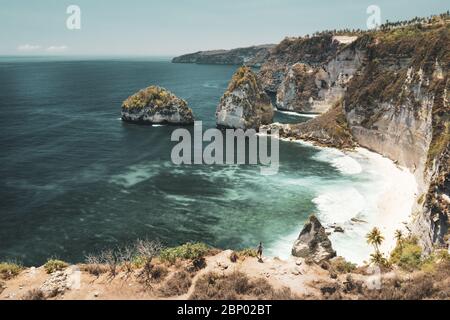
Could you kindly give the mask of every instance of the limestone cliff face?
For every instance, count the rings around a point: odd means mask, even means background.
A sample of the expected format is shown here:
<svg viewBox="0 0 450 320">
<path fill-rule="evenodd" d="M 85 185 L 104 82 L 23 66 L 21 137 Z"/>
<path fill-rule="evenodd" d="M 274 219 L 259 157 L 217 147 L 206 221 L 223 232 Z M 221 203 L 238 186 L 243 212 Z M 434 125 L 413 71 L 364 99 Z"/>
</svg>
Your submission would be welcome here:
<svg viewBox="0 0 450 320">
<path fill-rule="evenodd" d="M 420 238 L 425 250 L 430 251 L 433 243 L 443 244 L 446 231 L 448 227 L 448 206 L 443 197 L 450 188 L 449 181 L 448 158 L 450 134 L 449 77 L 449 69 L 450 57 L 448 45 L 450 41 L 450 28 L 448 22 L 420 28 L 415 26 L 372 34 L 363 38 L 369 59 L 363 66 L 359 74 L 349 83 L 348 90 L 344 100 L 345 113 L 349 127 L 356 141 L 361 145 L 397 161 L 400 165 L 408 167 L 415 175 L 419 186 L 419 192 L 416 205 L 413 209 L 413 222 L 410 229 Z"/>
<path fill-rule="evenodd" d="M 181 125 L 186 125 L 193 124 L 194 118 L 192 111 L 187 105 L 187 102 L 177 97 L 166 89 L 155 86 L 151 86 L 141 90 L 124 101 L 122 107 L 122 118 L 124 121 L 144 124 L 159 124 L 163 123 Z"/>
<path fill-rule="evenodd" d="M 289 38 L 284 39 L 280 44 L 273 48 L 267 60 L 262 66 L 258 76 L 264 89 L 269 92 L 276 93 L 288 72 L 290 67 L 297 63 L 301 63 L 311 67 L 319 66 L 325 62 L 341 48 L 346 45 L 337 39 L 330 33 L 311 37 Z"/>
<path fill-rule="evenodd" d="M 330 109 L 336 102 L 342 99 L 346 91 L 347 85 L 355 73 L 361 66 L 366 57 L 365 52 L 350 43 L 322 65 L 318 67 L 312 67 L 298 62 L 289 68 L 277 92 L 277 108 L 283 110 L 288 110 L 297 112 L 316 113 L 323 113 Z"/>
<path fill-rule="evenodd" d="M 208 64 L 240 65 L 256 66 L 259 67 L 266 61 L 270 54 L 270 50 L 276 45 L 267 45 L 253 46 L 251 47 L 228 50 L 201 51 L 194 53 L 188 54 L 173 58 L 172 63 L 185 63 Z"/>
<path fill-rule="evenodd" d="M 221 99 L 216 111 L 216 122 L 218 127 L 241 129 L 254 129 L 258 130 L 261 125 L 272 123 L 274 113 L 270 98 L 262 89 L 255 75 L 249 67 L 240 67 L 233 77 L 226 92 Z"/>
</svg>

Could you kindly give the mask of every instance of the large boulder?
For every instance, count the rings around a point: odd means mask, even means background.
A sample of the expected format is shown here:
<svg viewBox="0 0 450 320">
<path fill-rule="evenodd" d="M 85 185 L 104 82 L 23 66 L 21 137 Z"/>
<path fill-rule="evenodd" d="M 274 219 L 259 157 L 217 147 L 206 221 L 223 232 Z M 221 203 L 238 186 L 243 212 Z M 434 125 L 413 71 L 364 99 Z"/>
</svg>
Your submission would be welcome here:
<svg viewBox="0 0 450 320">
<path fill-rule="evenodd" d="M 216 123 L 218 127 L 241 129 L 253 129 L 258 130 L 261 125 L 270 124 L 273 120 L 274 112 L 270 97 L 264 92 L 256 76 L 249 67 L 242 67 L 237 70 L 232 79 L 227 90 L 221 99 L 216 111 Z"/>
<path fill-rule="evenodd" d="M 126 99 L 122 105 L 122 120 L 130 122 L 148 124 L 163 124 L 186 125 L 193 124 L 194 120 L 193 112 L 188 106 L 186 101 L 177 97 L 169 91 L 163 88 L 156 86 L 150 86 L 150 87 L 143 89 Z"/>
<path fill-rule="evenodd" d="M 306 223 L 298 238 L 294 244 L 292 251 L 293 256 L 312 260 L 318 263 L 325 260 L 328 260 L 335 257 L 337 253 L 332 249 L 332 244 L 327 235 L 325 229 L 313 214 Z"/>
</svg>

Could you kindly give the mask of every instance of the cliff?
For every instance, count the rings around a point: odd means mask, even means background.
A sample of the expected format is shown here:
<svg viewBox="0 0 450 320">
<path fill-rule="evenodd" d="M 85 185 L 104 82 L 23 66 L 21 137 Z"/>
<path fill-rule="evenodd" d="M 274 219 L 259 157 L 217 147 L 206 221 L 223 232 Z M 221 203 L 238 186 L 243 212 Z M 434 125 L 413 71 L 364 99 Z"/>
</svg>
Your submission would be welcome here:
<svg viewBox="0 0 450 320">
<path fill-rule="evenodd" d="M 201 51 L 194 53 L 188 54 L 173 58 L 172 63 L 185 63 L 208 64 L 237 65 L 260 66 L 265 62 L 269 55 L 271 49 L 275 46 L 269 44 L 268 45 L 264 45 L 228 50 Z"/>
<path fill-rule="evenodd" d="M 278 107 L 304 112 L 317 111 L 324 114 L 304 124 L 288 125 L 271 125 L 282 129 L 284 137 L 306 139 L 320 144 L 343 148 L 356 143 L 383 155 L 410 169 L 415 175 L 419 188 L 410 229 L 419 239 L 426 252 L 430 252 L 434 246 L 448 246 L 448 217 L 450 205 L 449 151 L 450 131 L 449 78 L 450 50 L 450 20 L 447 13 L 422 22 L 393 27 L 384 26 L 381 30 L 363 33 L 354 42 L 336 43 L 331 36 L 325 35 L 305 39 L 287 40 L 274 50 L 268 61 L 261 69 L 260 76 L 268 91 L 277 92 Z M 309 54 L 322 47 L 322 52 L 313 58 Z"/>
<path fill-rule="evenodd" d="M 227 90 L 222 97 L 216 111 L 216 123 L 218 127 L 241 129 L 253 129 L 258 130 L 261 125 L 272 123 L 274 113 L 270 97 L 263 90 L 254 72 L 248 67 L 243 66 L 238 69 L 231 80 Z"/>
<path fill-rule="evenodd" d="M 345 114 L 353 136 L 359 144 L 397 161 L 401 165 L 407 167 L 415 174 L 419 187 L 417 204 L 413 210 L 414 221 L 411 226 L 413 232 L 419 236 L 422 244 L 430 252 L 433 244 L 443 245 L 448 227 L 448 202 L 443 201 L 443 195 L 448 195 L 449 183 L 449 165 L 448 161 L 450 108 L 449 103 L 450 27 L 449 20 L 438 20 L 434 23 L 426 25 L 416 25 L 368 34 L 358 40 L 365 52 L 367 60 L 348 86 L 344 101 Z"/>
</svg>

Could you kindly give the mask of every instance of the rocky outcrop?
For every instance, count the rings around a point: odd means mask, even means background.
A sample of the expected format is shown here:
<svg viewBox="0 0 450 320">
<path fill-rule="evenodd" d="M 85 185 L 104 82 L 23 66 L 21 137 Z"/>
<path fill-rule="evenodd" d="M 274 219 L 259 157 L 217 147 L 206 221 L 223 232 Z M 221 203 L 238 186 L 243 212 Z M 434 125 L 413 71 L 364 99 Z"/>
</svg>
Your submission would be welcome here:
<svg viewBox="0 0 450 320">
<path fill-rule="evenodd" d="M 284 138 L 297 140 L 299 139 L 311 142 L 317 145 L 327 147 L 333 147 L 341 149 L 352 149 L 357 145 L 347 124 L 343 110 L 342 103 L 338 102 L 328 111 L 324 114 L 306 122 L 295 124 L 284 124 L 276 123 L 266 126 L 261 127 L 269 132 L 278 130 L 280 137 Z"/>
<path fill-rule="evenodd" d="M 317 218 L 313 214 L 306 223 L 297 240 L 294 244 L 292 251 L 293 256 L 312 260 L 318 263 L 325 260 L 328 260 L 336 256 L 336 252 L 333 250 L 331 242 L 326 233 L 325 229 Z"/>
<path fill-rule="evenodd" d="M 193 112 L 188 106 L 186 101 L 179 98 L 167 90 L 163 88 L 155 86 L 151 86 L 141 90 L 124 101 L 122 107 L 122 120 L 129 122 L 147 124 L 163 124 L 186 125 L 193 124 L 194 120 Z"/>
<path fill-rule="evenodd" d="M 242 67 L 237 70 L 230 83 L 227 90 L 221 99 L 216 111 L 216 123 L 218 127 L 241 129 L 253 129 L 258 130 L 261 125 L 272 123 L 274 113 L 270 98 L 263 90 L 252 70 L 248 67 Z"/>
<path fill-rule="evenodd" d="M 270 53 L 270 50 L 276 45 L 272 45 L 263 45 L 244 48 L 240 48 L 228 50 L 201 51 L 194 53 L 188 54 L 173 58 L 172 63 L 185 63 L 208 64 L 238 65 L 261 66 L 267 59 Z"/>
</svg>

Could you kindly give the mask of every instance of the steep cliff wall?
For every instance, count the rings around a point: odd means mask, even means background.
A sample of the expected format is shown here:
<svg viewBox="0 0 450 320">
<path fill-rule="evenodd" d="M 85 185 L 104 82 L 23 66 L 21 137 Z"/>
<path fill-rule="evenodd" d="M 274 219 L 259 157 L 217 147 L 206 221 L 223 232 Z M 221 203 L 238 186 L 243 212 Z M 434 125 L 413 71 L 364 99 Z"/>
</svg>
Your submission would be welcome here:
<svg viewBox="0 0 450 320">
<path fill-rule="evenodd" d="M 346 46 L 334 54 L 325 62 L 319 66 L 314 67 L 299 63 L 287 68 L 287 72 L 277 91 L 277 107 L 282 110 L 287 110 L 299 112 L 319 113 L 323 113 L 327 111 L 337 102 L 342 99 L 346 91 L 347 86 L 355 73 L 361 66 L 366 58 L 365 51 L 351 43 L 356 39 L 351 37 Z"/>
<path fill-rule="evenodd" d="M 357 40 L 365 47 L 368 58 L 358 73 L 349 84 L 344 100 L 344 108 L 349 127 L 356 141 L 361 145 L 386 156 L 409 168 L 415 174 L 419 187 L 419 192 L 413 214 L 412 231 L 420 237 L 422 244 L 427 251 L 431 250 L 433 243 L 443 244 L 448 226 L 448 212 L 449 204 L 445 200 L 448 195 L 449 166 L 448 162 L 450 109 L 449 100 L 450 27 L 448 23 L 438 23 L 427 26 L 412 26 L 369 34 Z"/>
</svg>

